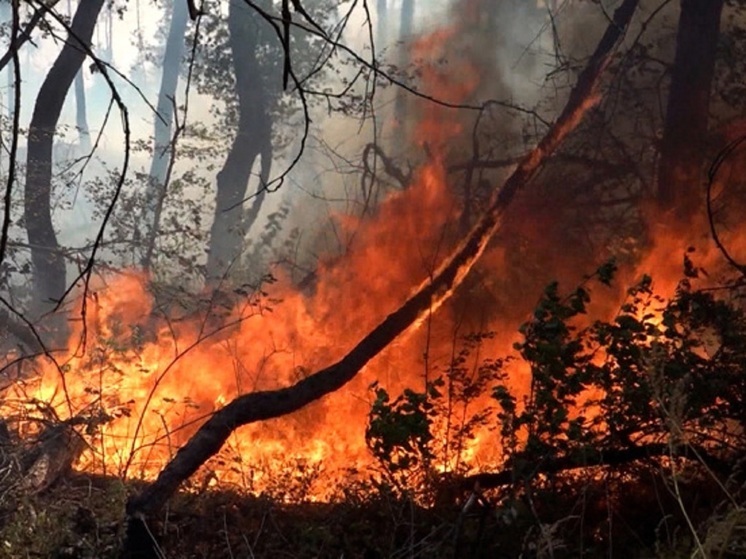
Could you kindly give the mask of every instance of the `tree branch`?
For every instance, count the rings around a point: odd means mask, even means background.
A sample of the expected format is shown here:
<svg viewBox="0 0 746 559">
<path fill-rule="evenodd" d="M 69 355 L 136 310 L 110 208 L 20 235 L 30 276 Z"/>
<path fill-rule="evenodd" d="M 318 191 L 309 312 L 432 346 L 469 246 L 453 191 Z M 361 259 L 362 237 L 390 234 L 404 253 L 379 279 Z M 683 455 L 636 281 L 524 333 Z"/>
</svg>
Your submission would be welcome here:
<svg viewBox="0 0 746 559">
<path fill-rule="evenodd" d="M 540 474 L 554 474 L 575 469 L 603 466 L 618 466 L 640 460 L 667 457 L 671 457 L 672 448 L 669 444 L 661 443 L 651 443 L 632 447 L 604 450 L 593 450 L 581 455 L 574 454 L 565 456 L 549 458 L 539 463 L 529 472 L 525 472 L 524 477 L 534 477 Z M 482 489 L 495 488 L 511 484 L 521 478 L 521 474 L 510 468 L 499 472 L 480 473 L 465 477 L 458 485 L 466 491 L 477 486 Z M 713 471 L 727 475 L 733 468 L 728 462 L 712 455 L 703 448 L 694 446 L 694 457 L 683 455 L 674 456 L 702 462 Z"/>
<path fill-rule="evenodd" d="M 30 40 L 33 31 L 42 19 L 43 14 L 43 10 L 36 8 L 29 21 L 25 26 L 23 30 L 12 38 L 8 49 L 0 59 L 0 70 L 1 72 L 13 58 L 14 54 L 17 55 L 23 45 Z M 60 0 L 55 0 L 49 3 L 49 8 L 52 8 Z"/>
</svg>

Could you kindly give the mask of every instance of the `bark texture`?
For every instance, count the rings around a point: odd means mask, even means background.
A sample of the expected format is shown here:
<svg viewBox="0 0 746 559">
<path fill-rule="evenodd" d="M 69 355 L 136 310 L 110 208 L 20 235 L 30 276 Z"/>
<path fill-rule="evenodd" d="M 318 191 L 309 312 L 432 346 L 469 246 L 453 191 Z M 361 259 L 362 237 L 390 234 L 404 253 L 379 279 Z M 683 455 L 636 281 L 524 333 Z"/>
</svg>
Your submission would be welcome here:
<svg viewBox="0 0 746 559">
<path fill-rule="evenodd" d="M 24 204 L 24 217 L 30 245 L 34 274 L 34 299 L 39 305 L 37 313 L 53 309 L 66 290 L 66 265 L 58 243 L 52 220 L 51 209 L 51 183 L 54 136 L 65 98 L 85 59 L 85 49 L 81 47 L 81 42 L 89 49 L 93 31 L 104 0 L 81 0 L 71 24 L 71 33 L 40 88 L 29 127 L 27 159 L 27 175 Z"/>
<path fill-rule="evenodd" d="M 681 0 L 681 11 L 678 28 L 675 58 L 672 74 L 659 162 L 657 199 L 659 208 L 665 211 L 672 211 L 677 220 L 685 220 L 694 214 L 703 198 L 704 191 L 701 187 L 704 145 L 708 127 L 710 92 L 714 73 L 715 57 L 724 0 Z"/>
<path fill-rule="evenodd" d="M 245 236 L 255 221 L 264 199 L 271 166 L 272 152 L 271 134 L 272 130 L 271 108 L 279 91 L 280 79 L 271 80 L 267 70 L 272 68 L 272 61 L 259 59 L 260 52 L 266 57 L 281 52 L 281 48 L 267 48 L 269 41 L 279 41 L 267 24 L 257 13 L 242 2 L 232 2 L 229 9 L 228 26 L 238 101 L 238 130 L 224 165 L 217 177 L 216 209 L 210 236 L 207 266 L 208 276 L 212 279 L 222 279 L 241 254 Z M 248 209 L 244 207 L 250 173 L 257 159 L 261 158 L 260 184 L 258 190 L 251 198 Z"/>
<path fill-rule="evenodd" d="M 132 550 L 143 540 L 136 541 L 145 533 L 144 518 L 160 509 L 183 481 L 193 474 L 205 461 L 219 450 L 233 431 L 239 426 L 288 414 L 344 386 L 374 357 L 423 314 L 438 306 L 452 294 L 478 259 L 500 225 L 505 211 L 519 189 L 532 179 L 545 161 L 577 126 L 584 115 L 597 101 L 596 88 L 612 52 L 623 34 L 637 7 L 639 0 L 625 0 L 615 13 L 612 21 L 570 95 L 567 104 L 555 124 L 537 146 L 527 154 L 499 191 L 494 194 L 486 212 L 457 249 L 441 264 L 432 277 L 417 288 L 411 297 L 367 335 L 340 361 L 284 389 L 251 393 L 240 396 L 215 413 L 179 451 L 154 482 L 127 503 L 128 535 L 125 544 L 125 555 L 140 555 Z"/>
<path fill-rule="evenodd" d="M 23 477 L 23 488 L 33 493 L 39 493 L 47 489 L 68 473 L 86 447 L 85 441 L 74 429 L 70 423 L 62 423 L 57 425 L 47 427 L 33 446 L 22 454 L 19 460 Z"/>
</svg>

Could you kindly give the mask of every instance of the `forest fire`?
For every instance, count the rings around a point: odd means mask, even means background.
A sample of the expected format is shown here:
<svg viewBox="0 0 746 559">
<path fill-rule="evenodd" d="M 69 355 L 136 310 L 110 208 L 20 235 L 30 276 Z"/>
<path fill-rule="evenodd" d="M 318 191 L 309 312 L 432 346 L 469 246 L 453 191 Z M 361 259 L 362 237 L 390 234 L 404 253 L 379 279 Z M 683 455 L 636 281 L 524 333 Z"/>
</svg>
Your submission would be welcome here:
<svg viewBox="0 0 746 559">
<path fill-rule="evenodd" d="M 413 142 L 425 146 L 430 158 L 406 190 L 389 195 L 370 217 L 336 216 L 340 229 L 356 240 L 346 255 L 321 264 L 311 288 L 299 289 L 279 271 L 277 281 L 265 289 L 240 289 L 241 301 L 227 310 L 208 294 L 204 306 L 178 318 L 160 316 L 147 286 L 148 278 L 132 271 L 91 286 L 86 296 L 86 321 L 78 322 L 71 336 L 72 353 L 54 364 L 47 360 L 39 377 L 15 385 L 7 402 L 26 401 L 29 416 L 49 405 L 60 419 L 80 418 L 94 434 L 77 467 L 86 471 L 153 479 L 208 416 L 241 394 L 282 388 L 337 360 L 411 294 L 413 287 L 429 281 L 439 264 L 456 245 L 459 211 L 442 159 L 449 145 L 461 137 L 461 125 L 447 108 L 429 103 L 415 129 Z M 374 463 L 364 437 L 374 394 L 370 387 L 376 381 L 393 395 L 412 388 L 423 391 L 438 377 L 447 383 L 455 368 L 462 368 L 470 382 L 477 380 L 483 360 L 508 356 L 520 337 L 516 330 L 523 319 L 464 316 L 454 304 L 438 309 L 437 301 L 412 330 L 390 346 L 346 387 L 288 417 L 242 427 L 229 438 L 221 453 L 206 465 L 202 476 L 206 483 L 234 484 L 251 491 L 288 491 L 295 481 L 300 489 L 295 498 L 329 499 L 334 495 L 334 479 L 348 471 L 363 472 Z M 468 470 L 484 463 L 499 464 L 501 452 L 496 433 L 485 428 L 465 437 L 456 434 L 473 414 L 494 413 L 488 393 L 476 399 L 458 402 L 460 418 L 441 417 L 432 428 L 443 449 L 432 466 L 439 471 Z M 629 277 L 654 269 L 662 298 L 671 296 L 682 271 L 680 237 L 655 233 L 656 246 Z M 475 70 L 466 66 L 456 88 L 452 77 L 432 66 L 424 73 L 424 82 L 451 103 L 465 99 L 478 84 Z M 530 372 L 526 363 L 516 361 L 494 365 L 507 379 L 518 401 L 529 391 Z M 434 58 L 455 31 L 441 31 L 417 43 L 414 52 Z M 617 292 L 594 304 L 615 314 L 625 295 Z M 499 276 L 504 268 L 499 246 L 488 256 L 489 274 Z M 537 294 L 527 293 L 510 315 L 527 316 Z M 464 338 L 477 333 L 474 324 L 491 335 L 474 338 L 464 354 Z"/>
<path fill-rule="evenodd" d="M 346 217 L 343 227 L 356 228 L 359 240 L 350 256 L 319 270 L 317 284 L 312 293 L 301 293 L 282 278 L 268 289 L 269 295 L 250 293 L 242 303 L 221 318 L 223 325 L 215 330 L 204 313 L 174 323 L 150 318 L 154 302 L 145 287 L 146 279 L 136 274 L 121 275 L 89 292 L 87 320 L 72 333 L 73 344 L 84 336 L 86 342 L 60 363 L 60 370 L 48 363 L 39 379 L 15 387 L 15 398 L 51 405 L 62 419 L 82 415 L 101 420 L 100 431 L 80 462 L 83 469 L 133 476 L 153 477 L 209 413 L 242 392 L 284 387 L 310 371 L 339 358 L 351 345 L 411 291 L 411 286 L 423 280 L 445 249 L 440 226 L 455 214 L 442 170 L 437 162 L 422 171 L 411 188 L 385 201 L 373 219 L 360 222 Z M 291 468 L 295 460 L 324 466 L 327 470 L 361 467 L 370 462 L 364 436 L 370 397 L 366 387 L 376 378 L 393 391 L 423 384 L 423 329 L 392 347 L 357 380 L 347 388 L 289 418 L 240 430 L 231 439 L 224 466 L 209 465 L 217 480 L 245 482 L 251 468 L 275 461 Z M 261 490 L 263 482 L 254 479 L 252 487 Z M 443 349 L 430 349 L 432 355 L 442 354 Z"/>
<path fill-rule="evenodd" d="M 40 377 L 17 384 L 6 399 L 7 416 L 19 413 L 12 402 L 25 401 L 30 416 L 51 405 L 60 419 L 85 418 L 96 432 L 77 467 L 86 471 L 152 479 L 206 417 L 243 392 L 280 388 L 341 357 L 355 341 L 384 317 L 386 312 L 407 296 L 413 285 L 425 279 L 448 246 L 441 224 L 457 218 L 442 168 L 437 160 L 421 171 L 410 188 L 385 200 L 374 217 L 361 221 L 345 217 L 342 226 L 356 230 L 357 242 L 352 253 L 319 270 L 315 289 L 302 293 L 283 277 L 267 289 L 269 294 L 249 293 L 243 302 L 222 316 L 220 327 L 210 326 L 209 310 L 175 322 L 152 318 L 153 302 L 142 276 L 122 273 L 106 285 L 94 286 L 88 296 L 88 321 L 79 324 L 71 339 L 86 341 L 57 366 L 47 363 Z M 302 492 L 295 497 L 325 499 L 333 496 L 336 478 L 346 471 L 363 471 L 374 463 L 365 441 L 366 422 L 374 396 L 368 387 L 376 380 L 394 395 L 408 388 L 423 390 L 427 381 L 448 374 L 465 333 L 454 321 L 464 319 L 449 305 L 391 346 L 348 386 L 292 416 L 238 429 L 219 456 L 206 465 L 203 479 L 222 484 L 234 484 L 252 491 L 301 491 L 292 487 L 294 476 Z M 444 422 L 434 426 L 437 435 L 453 447 L 433 466 L 441 472 L 501 460 L 495 432 L 477 432 L 470 440 L 448 441 Z M 676 235 L 655 247 L 633 275 L 655 263 L 657 290 L 662 297 L 669 298 L 681 276 L 682 253 L 687 249 Z M 497 331 L 497 336 L 481 339 L 463 365 L 475 375 L 481 359 L 508 355 L 518 338 L 517 325 L 498 320 L 483 326 L 484 331 Z M 505 364 L 511 387 L 518 396 L 526 392 L 529 374 L 523 362 Z M 619 292 L 608 293 L 597 305 L 614 313 L 623 301 Z M 487 397 L 462 405 L 465 415 L 467 406 L 487 406 Z M 518 303 L 528 312 L 533 294 Z"/>
<path fill-rule="evenodd" d="M 0 344 L 4 356 L 0 428 L 0 555 L 11 557 L 433 557 L 745 556 L 746 432 L 746 238 L 743 234 L 745 130 L 742 85 L 746 69 L 746 16 L 732 3 L 618 1 L 612 12 L 590 2 L 451 0 L 435 2 L 138 2 L 79 0 L 66 3 L 7 3 L 0 16 L 9 47 L 0 64 L 9 79 L 0 123 L 10 134 L 0 168 L 5 188 L 0 254 Z"/>
<path fill-rule="evenodd" d="M 278 280 L 264 290 L 242 291 L 241 301 L 229 310 L 208 299 L 206 308 L 179 319 L 159 317 L 147 286 L 148 278 L 136 272 L 124 273 L 91 286 L 86 295 L 86 319 L 76 323 L 70 338 L 71 354 L 54 364 L 47 360 L 39 377 L 16 385 L 8 401 L 28 401 L 30 416 L 37 406 L 50 406 L 60 419 L 85 418 L 96 433 L 77 467 L 83 470 L 152 479 L 205 418 L 241 393 L 274 389 L 289 385 L 316 369 L 340 358 L 349 348 L 428 277 L 453 244 L 453 232 L 448 229 L 458 215 L 439 153 L 458 134 L 459 124 L 448 116 L 448 109 L 430 105 L 414 134 L 432 153 L 431 161 L 418 171 L 411 187 L 389 196 L 368 219 L 339 215 L 336 219 L 344 234 L 355 235 L 355 243 L 347 255 L 320 265 L 313 287 L 302 292 L 279 272 Z M 372 397 L 368 387 L 375 379 L 394 392 L 424 384 L 429 369 L 451 352 L 452 338 L 438 348 L 429 327 L 412 333 L 391 347 L 357 379 L 341 391 L 288 418 L 242 428 L 232 436 L 222 454 L 207 466 L 210 478 L 221 483 L 234 483 L 255 491 L 267 490 L 283 469 L 323 467 L 322 481 L 306 497 L 329 496 L 332 476 L 349 469 L 363 469 L 373 461 L 365 445 L 365 427 Z M 440 32 L 417 45 L 431 56 L 438 45 L 442 45 L 453 32 Z M 443 95 L 448 77 L 434 69 L 425 75 Z M 476 84 L 474 77 L 460 82 L 453 93 L 453 101 L 464 97 Z M 429 352 L 431 363 L 422 364 L 423 350 Z"/>
</svg>

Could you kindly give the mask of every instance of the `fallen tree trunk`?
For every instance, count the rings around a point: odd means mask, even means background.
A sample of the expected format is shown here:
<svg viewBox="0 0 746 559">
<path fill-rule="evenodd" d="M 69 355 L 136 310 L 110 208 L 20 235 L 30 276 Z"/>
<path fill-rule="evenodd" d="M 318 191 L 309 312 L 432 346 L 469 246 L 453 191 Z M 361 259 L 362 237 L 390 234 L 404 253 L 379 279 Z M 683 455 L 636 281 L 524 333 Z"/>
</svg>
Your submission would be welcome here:
<svg viewBox="0 0 746 559">
<path fill-rule="evenodd" d="M 34 441 L 19 441 L 17 436 L 11 436 L 11 431 L 5 419 L 0 417 L 0 494 L 6 496 L 12 489 L 17 489 L 26 494 L 35 494 L 43 492 L 67 475 L 86 447 L 85 439 L 75 430 L 75 425 L 80 423 L 75 420 L 47 425 Z"/>
<path fill-rule="evenodd" d="M 442 304 L 460 284 L 479 258 L 501 223 L 504 212 L 520 188 L 532 179 L 547 158 L 579 123 L 584 115 L 597 101 L 596 88 L 600 78 L 637 7 L 639 0 L 626 0 L 618 9 L 586 67 L 580 75 L 559 118 L 539 144 L 525 156 L 500 190 L 493 196 L 487 211 L 456 250 L 444 261 L 433 276 L 419 286 L 405 303 L 368 334 L 340 361 L 286 388 L 246 394 L 238 397 L 214 414 L 178 452 L 153 483 L 141 493 L 130 498 L 127 505 L 128 531 L 124 554 L 133 543 L 131 539 L 144 532 L 142 522 L 146 516 L 159 510 L 183 481 L 193 474 L 205 461 L 218 452 L 233 431 L 243 425 L 289 414 L 324 396 L 337 390 L 348 382 L 374 357 L 425 313 Z"/>
<path fill-rule="evenodd" d="M 21 469 L 23 476 L 23 488 L 33 493 L 39 493 L 47 489 L 70 471 L 73 465 L 79 458 L 86 445 L 85 441 L 75 430 L 72 422 L 64 422 L 46 428 L 36 442 L 20 457 Z"/>
<path fill-rule="evenodd" d="M 583 468 L 606 466 L 619 466 L 637 461 L 664 458 L 684 458 L 701 463 L 713 472 L 727 476 L 733 470 L 733 463 L 713 455 L 704 448 L 695 446 L 684 446 L 680 450 L 692 449 L 691 455 L 674 451 L 670 445 L 663 443 L 650 443 L 631 447 L 600 450 L 590 450 L 586 453 L 575 453 L 571 455 L 554 457 L 532 463 L 530 468 L 513 468 L 495 472 L 480 473 L 464 477 L 457 485 L 463 490 L 484 489 L 496 488 L 536 477 L 543 474 L 555 474 Z"/>
</svg>

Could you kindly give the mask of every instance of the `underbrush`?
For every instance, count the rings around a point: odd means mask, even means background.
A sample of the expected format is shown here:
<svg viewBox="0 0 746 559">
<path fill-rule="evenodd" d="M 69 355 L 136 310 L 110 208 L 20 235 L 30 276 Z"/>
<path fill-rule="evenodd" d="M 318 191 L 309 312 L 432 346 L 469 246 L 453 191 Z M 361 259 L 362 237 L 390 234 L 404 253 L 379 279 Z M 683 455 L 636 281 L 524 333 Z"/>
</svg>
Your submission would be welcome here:
<svg viewBox="0 0 746 559">
<path fill-rule="evenodd" d="M 612 472 L 604 468 L 543 478 L 528 487 L 481 492 L 479 503 L 470 490 L 451 492 L 457 499 L 424 507 L 382 485 L 347 487 L 345 497 L 333 503 L 281 503 L 265 496 L 250 496 L 233 491 L 213 489 L 200 493 L 185 491 L 177 495 L 166 509 L 148 525 L 164 557 L 175 558 L 384 558 L 534 558 L 613 557 L 646 558 L 707 557 L 734 558 L 746 556 L 746 516 L 744 512 L 743 478 L 737 467 L 728 484 L 729 499 L 723 499 L 722 486 L 698 468 L 681 469 L 675 492 L 669 470 L 648 462 Z M 38 495 L 17 488 L 3 494 L 0 522 L 0 556 L 11 558 L 40 557 L 80 559 L 118 557 L 124 529 L 123 518 L 127 494 L 139 490 L 138 483 L 122 483 L 119 479 L 72 474 Z M 443 484 L 459 483 L 463 487 L 463 481 L 450 479 Z"/>
</svg>

